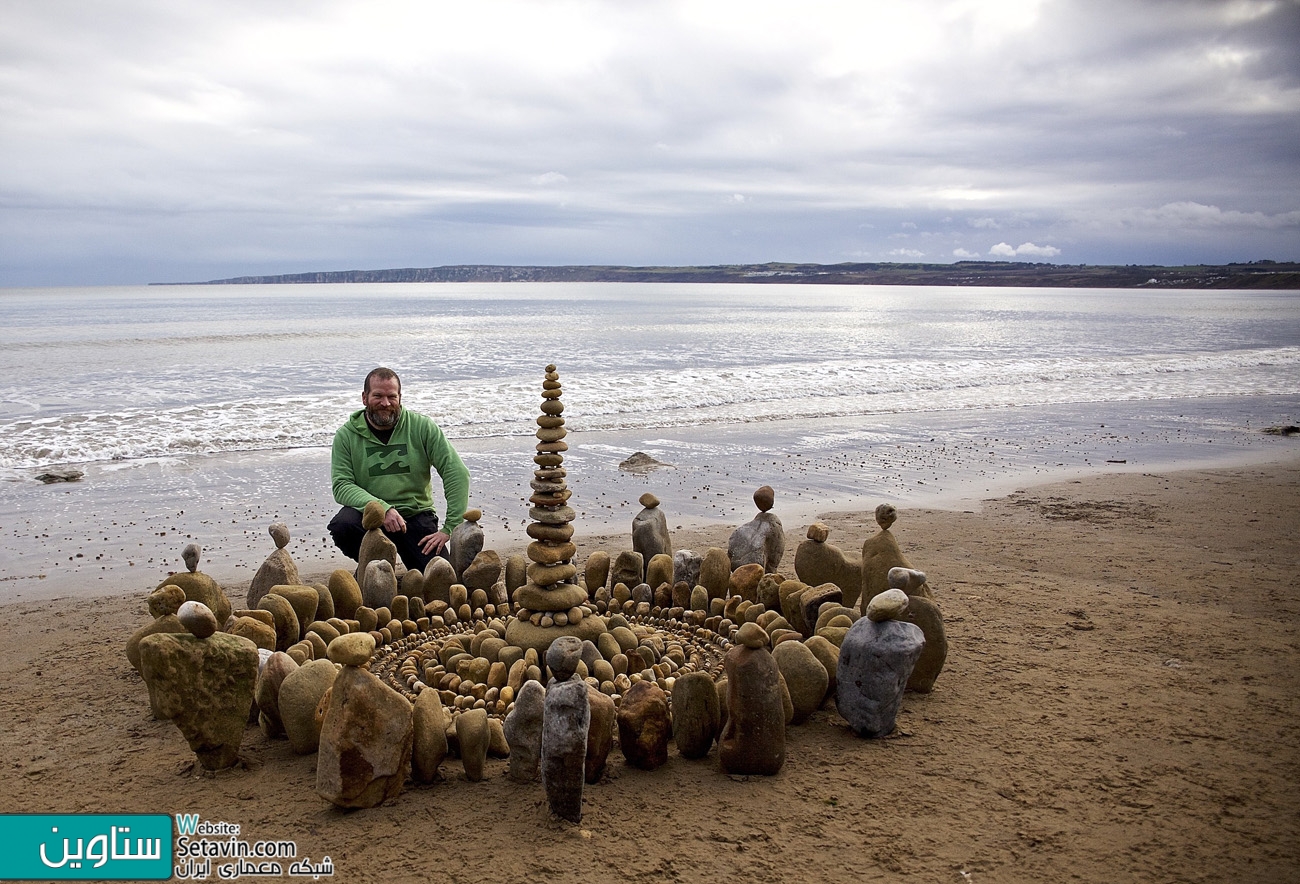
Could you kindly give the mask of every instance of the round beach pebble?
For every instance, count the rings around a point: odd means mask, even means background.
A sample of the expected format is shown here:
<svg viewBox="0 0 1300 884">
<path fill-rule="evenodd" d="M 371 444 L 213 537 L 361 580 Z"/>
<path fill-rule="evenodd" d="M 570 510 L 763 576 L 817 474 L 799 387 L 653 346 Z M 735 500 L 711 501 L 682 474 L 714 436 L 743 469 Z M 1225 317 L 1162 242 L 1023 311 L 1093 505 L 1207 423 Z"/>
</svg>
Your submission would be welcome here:
<svg viewBox="0 0 1300 884">
<path fill-rule="evenodd" d="M 659 506 L 660 502 L 658 498 L 653 494 L 648 491 L 640 496 L 639 503 L 646 508 L 650 508 Z"/>
<path fill-rule="evenodd" d="M 168 614 L 176 614 L 181 606 L 187 601 L 183 588 L 174 584 L 167 584 L 151 592 L 147 601 L 149 612 L 155 619 Z"/>
<path fill-rule="evenodd" d="M 213 635 L 217 630 L 219 625 L 215 615 L 209 607 L 200 602 L 194 601 L 187 601 L 179 606 L 176 615 L 184 627 L 193 635 L 198 638 L 203 639 Z"/>
<path fill-rule="evenodd" d="M 767 512 L 771 510 L 774 504 L 774 491 L 771 486 L 765 485 L 759 488 L 754 494 L 753 498 L 756 505 L 761 512 Z"/>
<path fill-rule="evenodd" d="M 463 515 L 463 520 L 471 522 L 475 522 L 482 518 L 482 514 L 481 509 L 473 508 L 465 511 Z"/>
<path fill-rule="evenodd" d="M 880 622 L 897 619 L 905 613 L 908 607 L 908 596 L 902 589 L 890 589 L 873 597 L 868 604 L 866 614 L 869 619 L 874 622 Z"/>
<path fill-rule="evenodd" d="M 358 632 L 340 636 L 329 643 L 327 650 L 328 657 L 333 662 L 343 665 L 361 666 L 368 662 L 376 647 L 376 642 L 373 636 L 368 632 Z"/>
<path fill-rule="evenodd" d="M 824 523 L 818 522 L 814 522 L 807 528 L 807 538 L 821 544 L 826 541 L 829 535 L 829 528 Z"/>
<path fill-rule="evenodd" d="M 546 663 L 552 674 L 559 681 L 566 681 L 575 672 L 582 657 L 582 640 L 574 636 L 565 635 L 556 638 L 547 650 L 545 657 Z"/>
<path fill-rule="evenodd" d="M 764 647 L 768 644 L 769 637 L 766 631 L 755 622 L 746 622 L 740 627 L 735 636 L 735 640 L 746 647 L 754 649 Z"/>
<path fill-rule="evenodd" d="M 282 549 L 287 546 L 290 540 L 290 534 L 287 525 L 278 522 L 272 524 L 268 530 L 277 548 Z"/>
</svg>

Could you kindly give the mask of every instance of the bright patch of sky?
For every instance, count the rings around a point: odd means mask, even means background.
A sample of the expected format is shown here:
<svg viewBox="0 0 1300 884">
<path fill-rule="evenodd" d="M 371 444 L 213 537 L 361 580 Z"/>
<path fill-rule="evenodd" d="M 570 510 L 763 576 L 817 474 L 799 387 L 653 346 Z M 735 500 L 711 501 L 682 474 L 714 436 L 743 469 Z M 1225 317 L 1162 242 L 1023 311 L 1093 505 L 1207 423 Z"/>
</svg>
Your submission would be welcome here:
<svg viewBox="0 0 1300 884">
<path fill-rule="evenodd" d="M 538 0 L 312 2 L 8 0 L 0 49 L 0 285 L 196 280 L 248 274 L 455 264 L 701 264 L 778 261 L 1048 260 L 1063 263 L 1192 263 L 1300 257 L 1300 0 L 976 0 L 749 2 Z"/>
</svg>

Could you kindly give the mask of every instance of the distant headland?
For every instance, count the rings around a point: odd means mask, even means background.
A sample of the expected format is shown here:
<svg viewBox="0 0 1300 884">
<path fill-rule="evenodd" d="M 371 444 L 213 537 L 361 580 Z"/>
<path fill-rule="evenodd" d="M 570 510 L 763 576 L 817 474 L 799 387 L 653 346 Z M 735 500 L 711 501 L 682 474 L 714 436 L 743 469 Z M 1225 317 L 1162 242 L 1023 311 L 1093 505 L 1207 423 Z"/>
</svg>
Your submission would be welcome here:
<svg viewBox="0 0 1300 884">
<path fill-rule="evenodd" d="M 476 282 L 566 282 L 783 283 L 861 285 L 1017 286 L 1122 288 L 1300 289 L 1300 263 L 1263 260 L 1241 264 L 1172 266 L 1138 265 L 1076 265 L 999 261 L 962 261 L 950 264 L 900 263 L 851 263 L 829 264 L 779 263 L 696 266 L 639 266 L 571 265 L 555 266 L 455 265 L 425 268 L 331 271 L 241 277 L 189 283 L 153 283 L 193 285 Z"/>
</svg>

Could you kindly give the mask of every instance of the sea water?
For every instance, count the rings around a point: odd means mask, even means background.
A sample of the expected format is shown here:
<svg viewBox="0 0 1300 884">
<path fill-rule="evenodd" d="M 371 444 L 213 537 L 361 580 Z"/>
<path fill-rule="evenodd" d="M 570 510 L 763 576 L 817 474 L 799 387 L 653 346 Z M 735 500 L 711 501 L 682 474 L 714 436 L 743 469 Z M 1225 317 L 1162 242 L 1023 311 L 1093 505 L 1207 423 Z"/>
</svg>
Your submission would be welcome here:
<svg viewBox="0 0 1300 884">
<path fill-rule="evenodd" d="M 124 287 L 0 290 L 0 581 L 32 564 L 26 541 L 55 531 L 71 541 L 99 495 L 111 494 L 123 522 L 175 521 L 184 501 L 209 515 L 218 507 L 244 535 L 262 537 L 275 500 L 304 505 L 298 534 L 329 550 L 320 521 L 328 516 L 328 446 L 337 427 L 359 405 L 361 381 L 370 367 L 387 364 L 402 376 L 404 405 L 431 415 L 460 449 L 474 477 L 473 501 L 504 526 L 521 524 L 544 365 L 557 364 L 563 381 L 574 499 L 588 519 L 629 520 L 641 486 L 653 488 L 685 520 L 748 519 L 748 492 L 765 481 L 778 486 L 778 509 L 800 499 L 806 512 L 880 499 L 928 502 L 946 492 L 995 491 L 1025 475 L 1105 465 L 1196 465 L 1245 450 L 1264 457 L 1284 444 L 1260 431 L 1300 418 L 1300 292 L 767 285 L 519 283 Z M 617 464 L 637 449 L 675 466 L 654 479 L 619 474 Z M 54 493 L 32 479 L 55 465 L 83 469 L 87 480 Z M 99 525 L 91 532 L 114 544 L 112 532 Z"/>
</svg>

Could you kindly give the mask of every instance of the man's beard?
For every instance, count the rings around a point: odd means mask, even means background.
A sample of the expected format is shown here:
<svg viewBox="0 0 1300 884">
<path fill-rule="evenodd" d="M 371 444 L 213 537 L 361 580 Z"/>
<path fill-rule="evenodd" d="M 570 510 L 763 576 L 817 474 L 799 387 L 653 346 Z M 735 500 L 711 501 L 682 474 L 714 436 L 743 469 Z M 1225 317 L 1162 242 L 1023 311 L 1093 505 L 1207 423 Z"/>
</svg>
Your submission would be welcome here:
<svg viewBox="0 0 1300 884">
<path fill-rule="evenodd" d="M 400 405 L 390 410 L 367 407 L 366 416 L 369 423 L 376 429 L 390 429 L 395 426 L 400 416 L 401 410 Z"/>
</svg>

